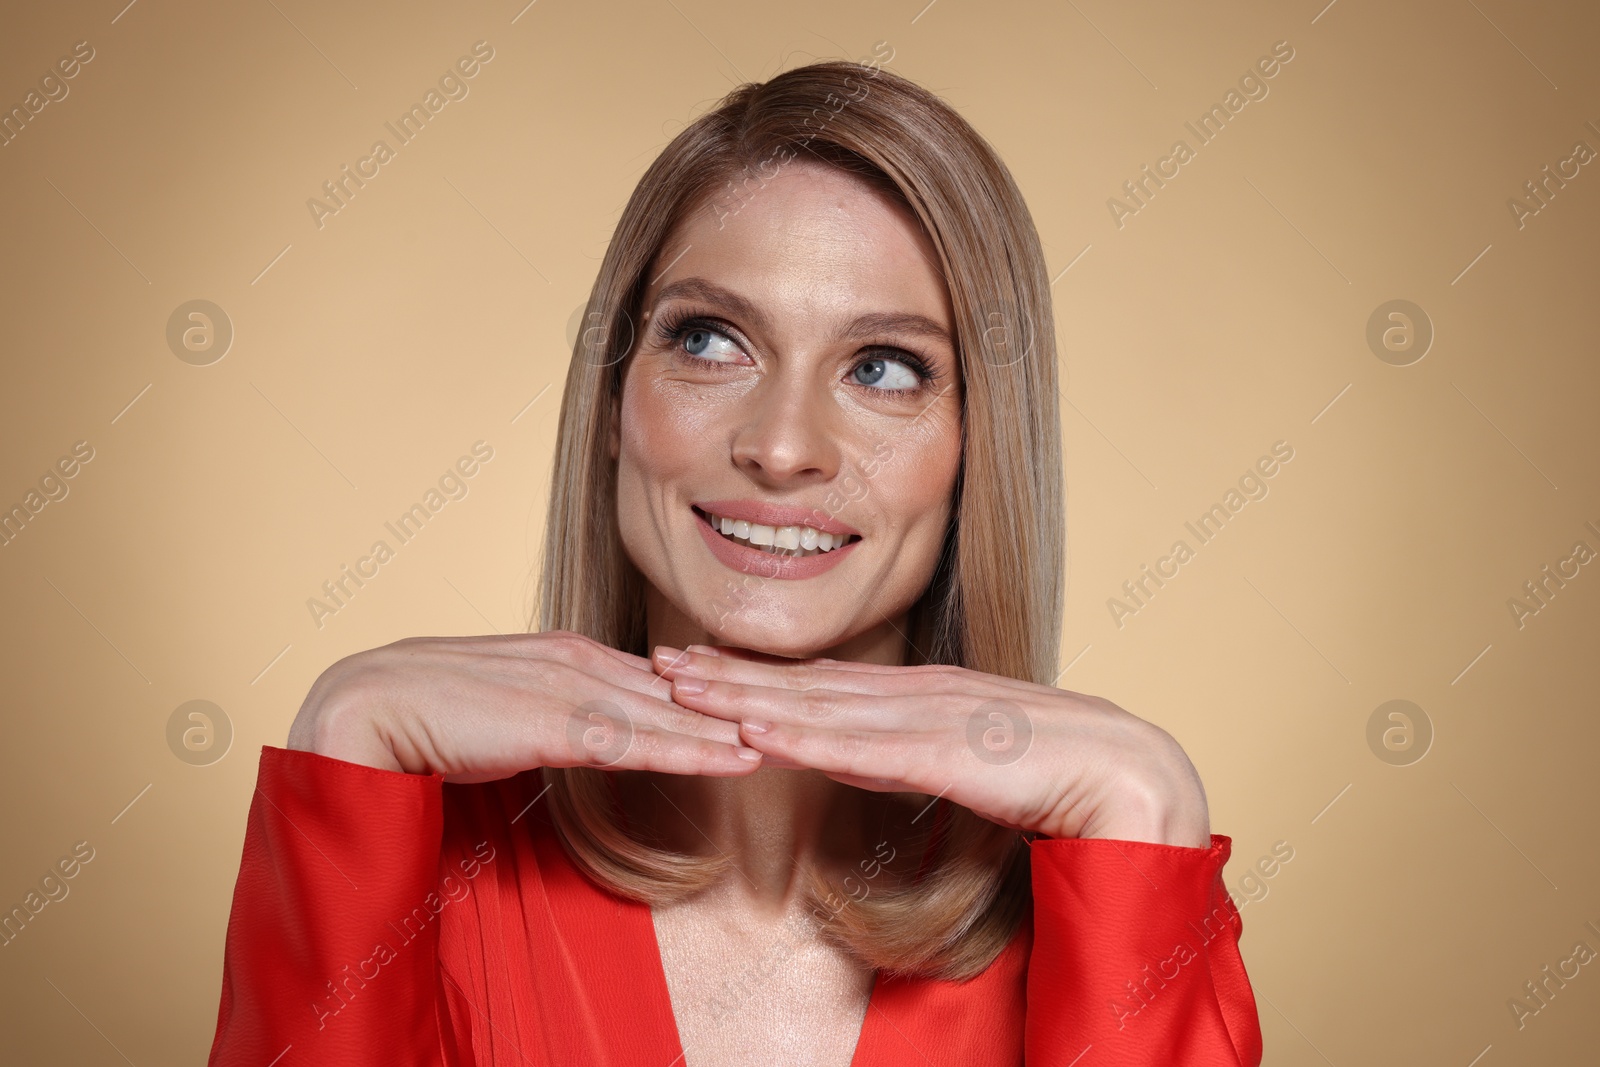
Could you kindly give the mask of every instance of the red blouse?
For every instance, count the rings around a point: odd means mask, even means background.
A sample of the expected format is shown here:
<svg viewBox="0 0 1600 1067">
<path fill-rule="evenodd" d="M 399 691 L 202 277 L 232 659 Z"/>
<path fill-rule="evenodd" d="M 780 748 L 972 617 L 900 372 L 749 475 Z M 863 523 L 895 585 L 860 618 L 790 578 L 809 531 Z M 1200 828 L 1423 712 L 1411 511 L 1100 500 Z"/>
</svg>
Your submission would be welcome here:
<svg viewBox="0 0 1600 1067">
<path fill-rule="evenodd" d="M 536 770 L 482 785 L 445 784 L 442 777 L 376 769 L 303 751 L 263 747 L 227 933 L 218 1024 L 209 1062 L 214 1067 L 296 1067 L 313 1064 L 455 1067 L 639 1064 L 672 1067 L 683 1058 L 649 907 L 605 891 L 575 868 L 553 833 Z M 852 1063 L 859 1067 L 1189 1065 L 1258 1066 L 1262 1049 L 1255 1003 L 1237 944 L 1243 924 L 1221 881 L 1231 839 L 1216 834 L 1206 849 L 1098 839 L 1036 839 L 1031 846 L 1033 908 L 1012 942 L 982 974 L 966 982 L 877 976 Z"/>
</svg>

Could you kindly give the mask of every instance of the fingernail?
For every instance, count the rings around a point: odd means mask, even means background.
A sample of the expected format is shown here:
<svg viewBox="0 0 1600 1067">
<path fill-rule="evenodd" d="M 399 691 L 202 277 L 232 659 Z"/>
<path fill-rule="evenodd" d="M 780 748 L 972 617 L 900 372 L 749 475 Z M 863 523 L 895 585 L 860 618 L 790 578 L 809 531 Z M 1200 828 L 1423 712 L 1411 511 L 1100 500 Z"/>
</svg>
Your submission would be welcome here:
<svg viewBox="0 0 1600 1067">
<path fill-rule="evenodd" d="M 720 654 L 714 647 L 706 645 L 694 644 L 689 646 L 688 651 L 711 656 L 719 656 Z"/>
<path fill-rule="evenodd" d="M 736 750 L 739 758 L 752 762 L 756 762 L 760 760 L 762 755 L 758 750 L 752 748 L 740 747 Z"/>
<path fill-rule="evenodd" d="M 757 721 L 744 721 L 741 725 L 747 731 L 754 734 L 763 734 L 769 731 L 769 724 L 764 723 Z"/>
<path fill-rule="evenodd" d="M 653 659 L 663 665 L 669 665 L 684 656 L 683 651 L 667 646 L 659 645 L 654 650 Z"/>
<path fill-rule="evenodd" d="M 707 686 L 707 680 L 700 678 L 684 675 L 678 675 L 673 679 L 674 691 L 692 695 L 703 692 Z"/>
</svg>

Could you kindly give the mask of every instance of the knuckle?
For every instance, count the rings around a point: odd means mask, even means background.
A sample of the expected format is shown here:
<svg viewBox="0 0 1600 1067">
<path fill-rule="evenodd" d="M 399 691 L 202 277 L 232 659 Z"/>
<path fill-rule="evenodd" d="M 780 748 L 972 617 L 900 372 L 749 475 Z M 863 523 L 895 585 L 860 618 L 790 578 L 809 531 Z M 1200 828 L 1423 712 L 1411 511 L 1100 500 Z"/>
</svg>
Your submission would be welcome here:
<svg viewBox="0 0 1600 1067">
<path fill-rule="evenodd" d="M 799 709 L 802 716 L 808 722 L 825 722 L 838 713 L 837 695 L 832 691 L 821 688 L 805 688 L 798 693 Z"/>
<path fill-rule="evenodd" d="M 572 631 L 558 630 L 544 633 L 540 635 L 542 644 L 548 645 L 552 650 L 565 654 L 575 654 L 585 648 L 584 638 Z"/>
<path fill-rule="evenodd" d="M 568 668 L 586 674 L 594 673 L 595 662 L 593 645 L 587 639 L 575 634 L 562 632 L 551 636 L 541 644 L 537 659 L 553 668 L 557 667 Z"/>
<path fill-rule="evenodd" d="M 788 688 L 804 691 L 820 688 L 822 673 L 817 666 L 810 662 L 798 662 L 784 667 L 782 675 L 785 684 Z"/>
<path fill-rule="evenodd" d="M 701 735 L 705 733 L 708 725 L 706 716 L 676 704 L 664 705 L 660 711 L 664 727 L 675 732 L 694 735 Z"/>
<path fill-rule="evenodd" d="M 831 741 L 832 754 L 843 768 L 845 773 L 856 775 L 862 774 L 871 750 L 872 738 L 862 731 L 842 731 L 832 736 Z"/>
</svg>

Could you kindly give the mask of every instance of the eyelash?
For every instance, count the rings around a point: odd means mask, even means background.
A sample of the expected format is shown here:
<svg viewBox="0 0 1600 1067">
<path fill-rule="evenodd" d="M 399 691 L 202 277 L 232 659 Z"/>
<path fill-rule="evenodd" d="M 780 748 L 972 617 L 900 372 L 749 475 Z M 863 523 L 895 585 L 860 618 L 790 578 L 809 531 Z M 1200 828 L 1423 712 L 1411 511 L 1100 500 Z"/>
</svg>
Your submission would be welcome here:
<svg viewBox="0 0 1600 1067">
<path fill-rule="evenodd" d="M 736 339 L 715 320 L 691 311 L 671 312 L 654 322 L 655 337 L 664 345 L 680 342 L 684 333 L 697 328 L 714 332 L 731 340 Z M 925 392 L 939 380 L 939 374 L 926 360 L 907 350 L 891 346 L 873 346 L 866 351 L 884 354 L 881 358 L 891 358 L 911 369 L 919 377 L 919 385 L 913 389 L 883 389 L 862 385 L 861 388 L 874 392 L 915 396 Z M 727 366 L 720 361 L 712 360 L 680 350 L 674 353 L 676 357 L 718 367 Z"/>
</svg>

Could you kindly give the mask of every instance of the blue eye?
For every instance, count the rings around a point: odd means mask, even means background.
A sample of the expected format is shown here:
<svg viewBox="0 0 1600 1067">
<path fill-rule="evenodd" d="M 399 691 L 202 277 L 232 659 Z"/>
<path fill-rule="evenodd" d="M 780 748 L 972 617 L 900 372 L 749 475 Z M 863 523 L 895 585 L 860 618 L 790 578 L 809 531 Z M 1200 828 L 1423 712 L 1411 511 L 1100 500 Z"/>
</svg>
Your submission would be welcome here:
<svg viewBox="0 0 1600 1067">
<path fill-rule="evenodd" d="M 736 356 L 738 352 L 737 346 L 725 335 L 718 331 L 702 326 L 691 326 L 686 329 L 680 328 L 682 350 L 693 356 L 715 362 L 729 362 L 726 352 Z M 725 345 L 725 356 L 719 356 L 715 353 L 707 354 L 717 340 Z"/>
<path fill-rule="evenodd" d="M 922 384 L 922 378 L 907 364 L 897 359 L 873 358 L 858 364 L 852 375 L 855 381 L 859 384 L 877 387 L 881 385 L 888 391 L 915 390 Z"/>
<path fill-rule="evenodd" d="M 886 354 L 867 358 L 856 364 L 847 378 L 849 382 L 875 391 L 908 395 L 918 394 L 939 377 L 916 356 L 901 349 L 878 347 L 869 350 Z M 690 315 L 658 318 L 653 328 L 663 342 L 676 348 L 691 359 L 728 366 L 737 365 L 742 352 L 737 342 L 722 330 L 713 327 L 708 320 Z"/>
</svg>

